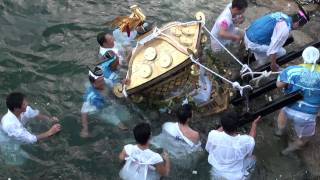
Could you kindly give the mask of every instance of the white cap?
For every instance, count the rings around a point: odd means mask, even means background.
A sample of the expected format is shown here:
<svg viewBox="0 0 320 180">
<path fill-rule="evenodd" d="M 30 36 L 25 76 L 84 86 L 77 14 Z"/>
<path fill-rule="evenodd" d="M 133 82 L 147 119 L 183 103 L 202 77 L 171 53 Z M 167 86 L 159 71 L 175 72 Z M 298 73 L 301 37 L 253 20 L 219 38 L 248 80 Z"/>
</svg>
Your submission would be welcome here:
<svg viewBox="0 0 320 180">
<path fill-rule="evenodd" d="M 319 59 L 320 55 L 319 50 L 316 48 L 312 46 L 310 46 L 305 49 L 304 50 L 302 54 L 302 58 L 303 56 L 304 63 L 308 64 L 312 64 L 317 63 L 315 62 Z"/>
</svg>

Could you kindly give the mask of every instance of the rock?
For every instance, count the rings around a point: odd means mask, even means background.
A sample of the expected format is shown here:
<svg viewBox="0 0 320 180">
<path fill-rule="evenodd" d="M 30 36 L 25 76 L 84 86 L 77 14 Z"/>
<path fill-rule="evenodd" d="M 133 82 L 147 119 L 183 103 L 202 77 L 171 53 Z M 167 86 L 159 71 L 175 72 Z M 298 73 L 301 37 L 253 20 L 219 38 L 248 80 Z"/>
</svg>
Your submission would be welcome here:
<svg viewBox="0 0 320 180">
<path fill-rule="evenodd" d="M 308 168 L 312 176 L 319 177 L 320 175 L 320 155 L 319 151 L 320 143 L 320 126 L 317 126 L 315 136 L 312 137 L 309 143 L 301 152 L 301 157 Z"/>
<path fill-rule="evenodd" d="M 149 113 L 148 111 L 148 116 L 151 121 L 155 121 L 159 120 L 160 115 L 158 111 L 150 111 Z"/>
<path fill-rule="evenodd" d="M 298 8 L 295 2 L 291 0 L 284 0 L 270 1 L 260 0 L 256 0 L 257 7 L 258 6 L 262 6 L 267 7 L 267 8 L 272 10 L 273 12 L 277 11 L 281 11 L 287 13 L 295 13 Z M 270 10 L 269 11 L 270 13 Z"/>
<path fill-rule="evenodd" d="M 267 12 L 270 12 L 281 11 L 285 13 L 292 14 L 297 12 L 298 8 L 297 3 L 296 5 L 295 1 L 289 0 L 284 0 L 270 1 L 260 0 L 256 0 L 255 3 L 256 6 L 254 7 L 260 11 L 255 14 L 261 14 L 260 9 L 265 8 L 263 9 L 267 9 Z M 320 8 L 318 4 L 311 4 L 313 3 L 307 5 L 303 5 L 303 8 L 307 11 L 316 11 Z M 252 10 L 253 8 L 249 7 L 251 8 L 248 8 L 247 12 Z M 258 8 L 257 7 L 258 5 Z"/>
<path fill-rule="evenodd" d="M 319 28 L 319 22 L 315 21 L 312 21 L 309 23 L 304 27 L 303 26 L 303 30 L 307 32 L 308 34 L 309 35 L 315 39 L 318 39 L 319 35 L 320 37 Z M 310 17 L 313 19 L 319 19 L 319 17 L 315 16 Z"/>
<path fill-rule="evenodd" d="M 319 4 L 307 4 L 309 5 L 304 5 L 303 8 L 307 11 L 315 11 L 320 8 Z"/>
<path fill-rule="evenodd" d="M 243 22 L 240 26 L 241 29 L 244 29 L 249 26 L 250 23 L 254 20 L 263 15 L 268 13 L 269 11 L 270 13 L 270 9 L 269 9 L 265 7 L 261 7 L 253 6 L 254 7 L 250 7 L 245 11 L 244 15 L 245 19 L 244 24 Z"/>
<path fill-rule="evenodd" d="M 295 31 L 292 31 L 292 34 L 294 38 L 294 43 L 298 45 L 298 46 L 302 46 L 313 41 L 313 40 L 310 36 L 305 33 L 301 31 L 297 31 L 299 30 Z"/>
</svg>

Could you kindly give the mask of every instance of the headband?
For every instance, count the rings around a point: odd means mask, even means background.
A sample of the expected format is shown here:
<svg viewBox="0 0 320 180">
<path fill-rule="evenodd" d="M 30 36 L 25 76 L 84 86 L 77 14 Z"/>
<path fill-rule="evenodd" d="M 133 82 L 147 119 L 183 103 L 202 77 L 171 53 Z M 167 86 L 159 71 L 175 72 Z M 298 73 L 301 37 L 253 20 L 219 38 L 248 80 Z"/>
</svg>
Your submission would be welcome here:
<svg viewBox="0 0 320 180">
<path fill-rule="evenodd" d="M 97 67 L 96 66 L 93 73 L 89 68 L 89 74 L 88 72 L 89 77 L 91 77 L 95 79 L 95 80 L 98 79 L 98 78 L 103 76 L 103 73 L 101 68 Z"/>
</svg>

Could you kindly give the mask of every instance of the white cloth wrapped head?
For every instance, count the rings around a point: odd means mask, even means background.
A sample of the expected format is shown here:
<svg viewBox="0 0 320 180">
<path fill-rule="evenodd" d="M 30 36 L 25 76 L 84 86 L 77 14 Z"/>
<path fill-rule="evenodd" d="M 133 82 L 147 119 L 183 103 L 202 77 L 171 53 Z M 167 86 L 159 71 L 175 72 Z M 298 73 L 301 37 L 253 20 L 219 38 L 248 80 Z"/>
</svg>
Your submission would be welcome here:
<svg viewBox="0 0 320 180">
<path fill-rule="evenodd" d="M 305 64 L 313 64 L 312 71 L 315 69 L 315 66 L 320 56 L 319 50 L 316 48 L 312 46 L 307 47 L 304 51 L 303 50 L 302 56 Z"/>
</svg>

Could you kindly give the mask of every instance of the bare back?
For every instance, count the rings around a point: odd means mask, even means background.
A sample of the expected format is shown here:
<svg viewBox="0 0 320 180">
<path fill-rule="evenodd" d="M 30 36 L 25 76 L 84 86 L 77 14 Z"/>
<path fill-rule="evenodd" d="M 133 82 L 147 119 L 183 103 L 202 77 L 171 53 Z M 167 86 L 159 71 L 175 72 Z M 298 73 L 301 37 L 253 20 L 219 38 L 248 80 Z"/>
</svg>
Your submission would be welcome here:
<svg viewBox="0 0 320 180">
<path fill-rule="evenodd" d="M 187 125 L 180 124 L 179 122 L 179 128 L 181 132 L 182 132 L 185 137 L 186 137 L 194 143 L 198 143 L 200 139 L 199 134 L 198 132 L 189 127 L 189 125 L 185 124 Z"/>
</svg>

